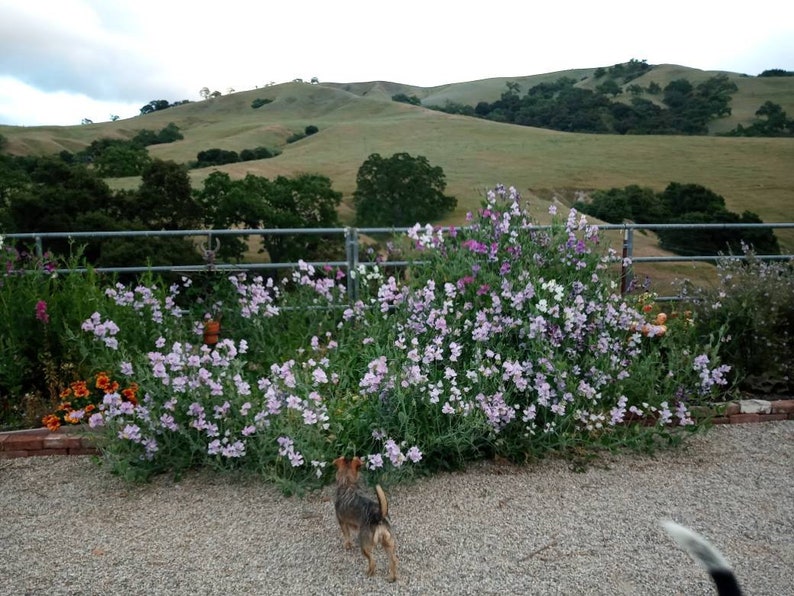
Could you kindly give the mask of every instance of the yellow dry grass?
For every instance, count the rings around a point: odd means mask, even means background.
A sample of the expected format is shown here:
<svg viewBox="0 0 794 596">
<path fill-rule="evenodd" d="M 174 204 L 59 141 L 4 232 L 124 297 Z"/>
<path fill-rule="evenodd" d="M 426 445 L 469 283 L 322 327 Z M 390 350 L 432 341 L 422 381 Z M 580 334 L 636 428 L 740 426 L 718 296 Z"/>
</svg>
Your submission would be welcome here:
<svg viewBox="0 0 794 596">
<path fill-rule="evenodd" d="M 311 84 L 289 83 L 196 102 L 121 121 L 73 127 L 1 127 L 0 133 L 9 140 L 8 151 L 19 154 L 80 150 L 93 139 L 107 136 L 130 137 L 139 129 L 157 130 L 174 121 L 186 137 L 177 143 L 149 147 L 153 156 L 185 163 L 195 158 L 198 151 L 215 147 L 238 151 L 259 146 L 279 147 L 284 153 L 275 158 L 191 171 L 194 188 L 211 172 L 219 169 L 239 178 L 249 173 L 269 177 L 307 172 L 325 174 L 345 196 L 341 213 L 346 222 L 351 218 L 350 202 L 359 165 L 373 152 L 389 155 L 401 151 L 424 156 L 444 170 L 448 184 L 447 192 L 458 197 L 458 209 L 442 223 L 462 223 L 466 212 L 477 208 L 485 190 L 498 183 L 516 186 L 524 196 L 533 198 L 533 213 L 545 222 L 548 202 L 556 196 L 564 202 L 576 192 L 638 184 L 659 191 L 672 181 L 701 184 L 723 196 L 729 209 L 738 212 L 751 209 L 768 222 L 794 221 L 794 140 L 705 136 L 621 136 L 574 134 L 509 125 L 442 113 L 389 100 L 394 93 L 415 94 L 428 103 L 494 101 L 508 80 L 519 82 L 523 91 L 540 82 L 570 75 L 587 87 L 593 68 L 534 76 L 484 80 L 425 89 L 386 82 Z M 794 116 L 794 78 L 757 78 L 728 73 L 740 88 L 733 100 L 732 118 L 716 123 L 714 129 L 727 129 L 749 119 L 766 99 L 777 103 Z M 644 86 L 653 80 L 662 85 L 683 76 L 695 82 L 717 74 L 665 64 L 634 81 Z M 285 138 L 311 124 L 319 127 L 320 133 L 288 145 Z M 777 232 L 786 250 L 794 253 L 794 231 Z M 115 188 L 135 188 L 139 180 L 133 178 L 110 181 Z M 258 97 L 274 100 L 260 109 L 251 109 L 251 102 Z M 638 253 L 655 247 L 638 241 Z"/>
</svg>

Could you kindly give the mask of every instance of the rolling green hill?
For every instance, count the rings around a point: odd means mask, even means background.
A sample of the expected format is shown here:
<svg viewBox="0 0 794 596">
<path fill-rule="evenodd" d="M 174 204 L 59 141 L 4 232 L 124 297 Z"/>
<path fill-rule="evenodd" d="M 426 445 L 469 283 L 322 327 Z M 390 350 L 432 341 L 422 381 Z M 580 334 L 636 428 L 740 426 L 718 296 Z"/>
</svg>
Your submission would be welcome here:
<svg viewBox="0 0 794 596">
<path fill-rule="evenodd" d="M 544 220 L 549 200 L 569 200 L 575 192 L 637 184 L 660 191 L 671 181 L 702 184 L 725 197 L 728 209 L 738 212 L 750 209 L 769 222 L 794 221 L 794 140 L 779 138 L 729 138 L 713 136 L 622 136 L 575 134 L 503 124 L 444 113 L 390 100 L 395 93 L 417 95 L 425 105 L 438 105 L 448 101 L 473 104 L 498 99 L 508 80 L 520 83 L 522 93 L 536 84 L 566 76 L 578 79 L 581 86 L 594 85 L 593 68 L 531 76 L 493 79 L 426 88 L 383 82 L 337 83 L 289 83 L 203 100 L 124 120 L 89 125 L 24 127 L 0 126 L 0 133 L 8 139 L 7 150 L 13 154 L 51 153 L 79 150 L 100 137 L 130 138 L 140 129 L 158 130 L 173 121 L 185 136 L 183 141 L 148 147 L 153 156 L 185 163 L 196 158 L 196 152 L 213 147 L 237 151 L 258 146 L 279 147 L 283 152 L 279 157 L 191 171 L 195 187 L 213 170 L 223 170 L 238 178 L 249 172 L 269 177 L 306 172 L 327 174 L 345 196 L 342 217 L 348 217 L 358 167 L 374 151 L 386 156 L 399 151 L 422 155 L 445 170 L 449 193 L 458 197 L 458 208 L 447 223 L 461 222 L 466 212 L 477 207 L 484 190 L 499 182 L 516 186 L 524 196 L 534 197 L 536 215 Z M 762 78 L 726 73 L 740 86 L 732 101 L 733 116 L 714 124 L 713 131 L 729 130 L 739 123 L 749 123 L 756 108 L 769 99 L 794 116 L 794 77 Z M 646 86 L 652 80 L 662 85 L 682 76 L 696 82 L 718 73 L 662 64 L 633 82 Z M 319 133 L 287 145 L 286 138 L 312 124 L 319 127 Z M 137 179 L 119 179 L 110 181 L 117 188 L 137 186 Z M 794 234 L 779 233 L 785 249 L 794 250 Z M 250 103 L 257 98 L 270 98 L 273 102 L 254 110 Z"/>
</svg>

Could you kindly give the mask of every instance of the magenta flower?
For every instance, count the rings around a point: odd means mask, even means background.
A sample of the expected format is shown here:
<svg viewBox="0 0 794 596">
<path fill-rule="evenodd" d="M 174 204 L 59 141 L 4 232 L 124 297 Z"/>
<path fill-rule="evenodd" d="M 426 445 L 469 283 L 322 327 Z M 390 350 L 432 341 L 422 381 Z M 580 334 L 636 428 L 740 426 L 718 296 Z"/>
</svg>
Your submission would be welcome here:
<svg viewBox="0 0 794 596">
<path fill-rule="evenodd" d="M 49 322 L 49 316 L 47 312 L 47 303 L 40 299 L 37 303 L 35 308 L 36 312 L 36 318 L 43 323 L 46 324 Z"/>
</svg>

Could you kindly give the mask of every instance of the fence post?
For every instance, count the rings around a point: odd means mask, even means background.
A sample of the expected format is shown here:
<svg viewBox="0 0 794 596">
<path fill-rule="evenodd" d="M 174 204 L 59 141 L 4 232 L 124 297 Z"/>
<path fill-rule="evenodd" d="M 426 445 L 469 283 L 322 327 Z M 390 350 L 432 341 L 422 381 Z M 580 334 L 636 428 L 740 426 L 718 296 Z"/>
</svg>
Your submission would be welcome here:
<svg viewBox="0 0 794 596">
<path fill-rule="evenodd" d="M 359 287 L 358 274 L 358 265 L 359 251 L 358 232 L 357 228 L 345 227 L 345 240 L 347 267 L 347 285 L 348 299 L 351 305 L 355 303 L 358 299 L 358 291 Z"/>
<path fill-rule="evenodd" d="M 38 258 L 41 258 L 43 255 L 43 245 L 41 236 L 37 235 L 35 237 L 35 253 Z"/>
<path fill-rule="evenodd" d="M 633 257 L 633 228 L 627 228 L 624 228 L 622 251 L 620 283 L 620 289 L 621 295 L 625 295 L 629 288 L 632 278 L 631 265 L 626 263 Z"/>
</svg>

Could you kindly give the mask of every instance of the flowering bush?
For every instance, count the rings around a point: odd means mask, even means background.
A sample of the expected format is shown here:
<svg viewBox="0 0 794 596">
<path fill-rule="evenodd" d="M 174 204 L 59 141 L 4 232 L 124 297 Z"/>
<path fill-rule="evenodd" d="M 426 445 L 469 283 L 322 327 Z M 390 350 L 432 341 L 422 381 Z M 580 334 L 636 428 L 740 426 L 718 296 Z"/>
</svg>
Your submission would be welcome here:
<svg viewBox="0 0 794 596">
<path fill-rule="evenodd" d="M 688 288 L 693 303 L 691 307 L 695 312 L 700 323 L 700 334 L 706 337 L 710 335 L 722 337 L 721 358 L 732 366 L 739 386 L 754 391 L 788 393 L 794 392 L 794 295 L 794 260 L 762 261 L 756 258 L 752 247 L 743 245 L 743 260 L 725 254 L 717 263 L 718 283 L 716 289 Z"/>
<path fill-rule="evenodd" d="M 640 303 L 619 295 L 613 266 L 618 256 L 602 244 L 598 229 L 574 211 L 545 228 L 534 224 L 514 189 L 496 188 L 464 229 L 415 226 L 397 249 L 420 260 L 402 278 L 370 263 L 350 273 L 360 281 L 358 300 L 349 304 L 343 273 L 331 267 L 317 269 L 305 263 L 281 282 L 237 273 L 216 284 L 213 295 L 189 302 L 190 280 L 163 290 L 117 286 L 107 292 L 106 301 L 83 325 L 83 352 L 140 384 L 142 397 L 132 406 L 113 393 L 104 398 L 94 423 L 105 430 L 104 453 L 117 470 L 134 477 L 203 465 L 224 469 L 248 469 L 297 488 L 330 480 L 329 462 L 341 454 L 362 456 L 372 477 L 395 477 L 415 471 L 457 467 L 474 458 L 497 454 L 519 461 L 575 446 L 653 446 L 658 439 L 675 440 L 676 429 L 693 427 L 688 404 L 714 395 L 727 381 L 718 355 L 719 341 L 702 341 L 692 317 L 663 313 L 649 296 Z M 210 347 L 201 343 L 202 321 L 220 311 L 224 322 L 219 341 Z M 640 418 L 646 425 L 625 424 Z"/>
<path fill-rule="evenodd" d="M 78 267 L 76 258 L 65 261 L 55 259 L 46 252 L 39 256 L 34 250 L 26 250 L 7 242 L 0 235 L 0 429 L 27 427 L 38 422 L 43 415 L 58 405 L 58 392 L 69 380 L 89 374 L 91 370 L 83 370 L 79 364 L 83 361 L 75 351 L 75 345 L 71 340 L 76 326 L 89 312 L 100 291 L 95 276 L 91 273 L 58 274 L 58 268 Z"/>
<path fill-rule="evenodd" d="M 412 439 L 419 436 L 426 460 L 429 453 L 447 463 L 491 450 L 519 461 L 576 442 L 622 444 L 626 434 L 636 432 L 621 423 L 639 416 L 653 422 L 658 435 L 672 437 L 671 428 L 693 425 L 686 402 L 694 395 L 713 394 L 724 381 L 724 369 L 717 366 L 711 353 L 703 359 L 694 349 L 689 334 L 670 334 L 658 314 L 652 323 L 616 292 L 617 285 L 608 271 L 617 258 L 613 250 L 601 248 L 598 229 L 572 210 L 566 219 L 546 229 L 533 224 L 514 189 L 499 188 L 489 193 L 484 207 L 465 230 L 416 226 L 409 235 L 426 265 L 405 285 L 393 277 L 385 280 L 367 308 L 350 308 L 343 317 L 380 333 L 373 349 L 363 345 L 359 357 L 373 352 L 359 385 L 362 393 L 379 397 L 378 415 L 385 417 L 387 432 Z M 666 348 L 677 343 L 682 350 L 674 359 L 664 355 Z"/>
<path fill-rule="evenodd" d="M 83 380 L 73 382 L 60 393 L 60 404 L 54 412 L 43 417 L 42 423 L 52 431 L 56 431 L 64 424 L 74 425 L 88 421 L 92 427 L 102 424 L 102 417 L 108 402 L 117 400 L 119 404 L 126 403 L 127 410 L 132 410 L 138 403 L 137 397 L 138 385 L 132 382 L 122 389 L 119 383 L 111 378 L 106 372 L 100 372 L 95 376 L 94 380 L 90 382 Z"/>
</svg>

